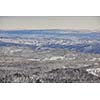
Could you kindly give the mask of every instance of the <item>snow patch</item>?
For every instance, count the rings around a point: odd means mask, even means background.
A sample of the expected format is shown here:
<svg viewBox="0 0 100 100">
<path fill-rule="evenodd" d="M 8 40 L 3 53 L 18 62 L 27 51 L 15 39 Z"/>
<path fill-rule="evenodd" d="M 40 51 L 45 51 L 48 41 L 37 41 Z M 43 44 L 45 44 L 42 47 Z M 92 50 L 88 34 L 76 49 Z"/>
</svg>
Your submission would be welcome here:
<svg viewBox="0 0 100 100">
<path fill-rule="evenodd" d="M 55 56 L 53 57 L 52 57 L 48 60 L 63 60 L 65 58 L 61 56 Z"/>
<path fill-rule="evenodd" d="M 100 68 L 93 68 L 85 70 L 89 73 L 94 75 L 100 77 Z"/>
</svg>

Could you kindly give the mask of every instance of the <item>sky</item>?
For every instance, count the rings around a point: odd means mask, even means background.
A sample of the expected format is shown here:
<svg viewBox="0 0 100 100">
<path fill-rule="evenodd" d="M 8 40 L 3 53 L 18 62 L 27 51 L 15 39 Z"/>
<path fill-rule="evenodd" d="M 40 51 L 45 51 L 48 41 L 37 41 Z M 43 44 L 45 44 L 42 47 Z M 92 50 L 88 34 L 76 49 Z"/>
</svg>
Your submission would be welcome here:
<svg viewBox="0 0 100 100">
<path fill-rule="evenodd" d="M 27 29 L 81 29 L 96 30 L 100 30 L 100 19 L 99 15 L 98 17 L 94 16 L 96 17 L 91 16 L 85 17 L 87 16 L 62 16 L 64 17 L 58 16 L 0 16 L 0 29 L 5 30 L 12 30 Z"/>
</svg>

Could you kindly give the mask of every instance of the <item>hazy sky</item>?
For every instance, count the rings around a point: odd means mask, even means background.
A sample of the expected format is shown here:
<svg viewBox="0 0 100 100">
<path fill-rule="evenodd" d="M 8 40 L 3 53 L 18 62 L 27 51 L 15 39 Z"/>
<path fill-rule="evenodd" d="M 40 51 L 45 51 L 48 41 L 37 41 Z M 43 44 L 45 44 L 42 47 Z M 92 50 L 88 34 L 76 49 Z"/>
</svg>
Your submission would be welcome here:
<svg viewBox="0 0 100 100">
<path fill-rule="evenodd" d="M 7 16 L 5 17 L 1 16 L 0 19 L 0 29 L 6 29 L 4 30 L 9 29 L 87 29 L 96 30 L 100 30 L 100 17 L 69 17 L 71 16 L 67 17 L 58 17 L 60 16 L 56 17 L 57 16 L 53 17 L 45 17 L 47 16 L 43 17 L 44 16 L 40 17 L 42 16 L 38 17 L 40 16 L 36 17 L 37 16 L 32 17 L 32 16 L 30 17 L 26 16 L 28 17 L 23 16 L 19 17 L 20 16 L 16 17 L 18 16 L 14 17 L 9 17 L 11 16 L 7 17 Z"/>
</svg>

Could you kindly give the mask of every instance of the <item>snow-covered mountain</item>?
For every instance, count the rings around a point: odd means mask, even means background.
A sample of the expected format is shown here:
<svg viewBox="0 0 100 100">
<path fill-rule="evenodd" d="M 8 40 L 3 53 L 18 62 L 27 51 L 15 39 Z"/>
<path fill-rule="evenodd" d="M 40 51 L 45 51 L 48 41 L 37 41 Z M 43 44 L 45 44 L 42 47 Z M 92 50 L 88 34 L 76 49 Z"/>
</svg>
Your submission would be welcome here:
<svg viewBox="0 0 100 100">
<path fill-rule="evenodd" d="M 0 34 L 0 46 L 10 46 L 14 45 L 21 46 L 27 46 L 34 47 L 34 49 L 44 50 L 49 49 L 66 49 L 71 50 L 78 51 L 86 53 L 100 53 L 100 33 L 98 32 L 92 31 L 94 32 L 88 31 L 82 31 L 66 30 L 23 30 L 7 31 L 2 31 L 1 29 Z"/>
</svg>

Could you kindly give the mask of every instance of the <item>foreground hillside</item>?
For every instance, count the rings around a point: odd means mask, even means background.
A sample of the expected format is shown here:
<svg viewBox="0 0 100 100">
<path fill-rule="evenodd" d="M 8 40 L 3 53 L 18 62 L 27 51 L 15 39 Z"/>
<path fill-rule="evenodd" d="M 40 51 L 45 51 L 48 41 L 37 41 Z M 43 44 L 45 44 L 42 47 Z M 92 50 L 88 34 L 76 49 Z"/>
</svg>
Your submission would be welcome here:
<svg viewBox="0 0 100 100">
<path fill-rule="evenodd" d="M 100 55 L 98 54 L 86 54 L 73 51 L 70 51 L 62 49 L 43 50 L 36 50 L 36 51 L 28 47 L 19 47 L 13 46 L 7 47 L 3 46 L 5 47 L 0 48 L 0 82 L 32 82 L 41 83 L 41 82 L 45 83 L 49 82 L 49 83 L 53 82 L 53 83 L 57 82 L 61 83 L 62 82 L 100 82 Z"/>
</svg>

